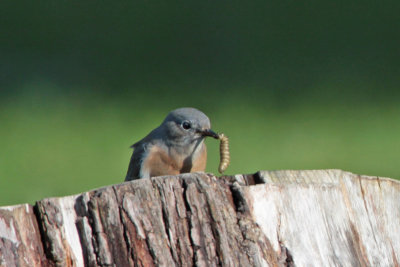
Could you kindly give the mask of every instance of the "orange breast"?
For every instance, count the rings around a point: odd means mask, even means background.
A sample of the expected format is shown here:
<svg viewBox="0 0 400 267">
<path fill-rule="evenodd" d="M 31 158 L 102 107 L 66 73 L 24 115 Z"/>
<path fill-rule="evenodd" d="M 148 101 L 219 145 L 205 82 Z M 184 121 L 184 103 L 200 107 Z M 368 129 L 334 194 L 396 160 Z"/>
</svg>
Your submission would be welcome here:
<svg viewBox="0 0 400 267">
<path fill-rule="evenodd" d="M 146 177 L 146 173 L 151 177 L 165 175 L 176 175 L 182 173 L 202 171 L 205 171 L 207 158 L 207 153 L 206 146 L 203 144 L 199 151 L 187 157 L 182 156 L 173 151 L 170 153 L 162 149 L 152 146 L 148 152 L 147 156 L 143 161 L 141 173 Z"/>
<path fill-rule="evenodd" d="M 207 145 L 203 144 L 200 150 L 197 154 L 192 157 L 192 166 L 190 172 L 192 172 L 205 171 L 206 167 L 207 159 L 207 151 L 206 146 Z"/>
</svg>

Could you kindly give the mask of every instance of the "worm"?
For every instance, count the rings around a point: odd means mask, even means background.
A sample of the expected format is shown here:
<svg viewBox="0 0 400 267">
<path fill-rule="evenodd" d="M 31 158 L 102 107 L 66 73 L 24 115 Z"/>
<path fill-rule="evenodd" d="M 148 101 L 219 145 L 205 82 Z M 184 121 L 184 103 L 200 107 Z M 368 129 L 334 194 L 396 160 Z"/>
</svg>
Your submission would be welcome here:
<svg viewBox="0 0 400 267">
<path fill-rule="evenodd" d="M 218 137 L 218 138 L 220 141 L 220 162 L 218 171 L 222 174 L 227 168 L 230 163 L 229 143 L 229 140 L 227 136 L 222 133 L 220 133 Z"/>
</svg>

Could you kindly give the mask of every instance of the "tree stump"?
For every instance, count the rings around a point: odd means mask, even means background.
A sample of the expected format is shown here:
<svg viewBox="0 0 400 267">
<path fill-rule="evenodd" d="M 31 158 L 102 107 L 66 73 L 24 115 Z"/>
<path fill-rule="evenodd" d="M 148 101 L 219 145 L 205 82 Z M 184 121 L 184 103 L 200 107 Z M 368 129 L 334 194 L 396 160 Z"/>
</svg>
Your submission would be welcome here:
<svg viewBox="0 0 400 267">
<path fill-rule="evenodd" d="M 400 254 L 400 182 L 392 179 L 357 175 L 339 170 L 313 170 L 309 171 L 261 171 L 253 175 L 241 175 L 217 177 L 211 174 L 195 173 L 136 180 L 102 188 L 72 196 L 46 199 L 37 202 L 33 207 L 27 204 L 0 208 L 0 266 L 206 266 L 399 266 Z"/>
</svg>

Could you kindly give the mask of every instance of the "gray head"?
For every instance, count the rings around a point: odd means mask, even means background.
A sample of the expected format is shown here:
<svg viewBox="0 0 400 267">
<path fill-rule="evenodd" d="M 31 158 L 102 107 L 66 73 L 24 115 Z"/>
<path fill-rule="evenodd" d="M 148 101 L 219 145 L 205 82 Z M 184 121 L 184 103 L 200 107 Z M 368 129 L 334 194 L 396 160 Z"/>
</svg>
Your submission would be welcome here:
<svg viewBox="0 0 400 267">
<path fill-rule="evenodd" d="M 209 118 L 202 112 L 194 108 L 180 108 L 170 112 L 165 119 L 161 125 L 167 133 L 169 140 L 174 140 L 174 142 L 179 143 L 183 145 L 204 139 L 205 137 L 210 136 L 217 139 L 218 135 L 210 129 L 211 126 Z"/>
</svg>

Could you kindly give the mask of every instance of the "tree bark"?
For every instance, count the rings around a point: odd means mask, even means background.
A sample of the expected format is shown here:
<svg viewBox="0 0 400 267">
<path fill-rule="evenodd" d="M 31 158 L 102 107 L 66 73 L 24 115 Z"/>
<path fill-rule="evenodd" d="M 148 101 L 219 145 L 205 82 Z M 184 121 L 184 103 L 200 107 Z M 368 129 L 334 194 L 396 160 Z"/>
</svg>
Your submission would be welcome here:
<svg viewBox="0 0 400 267">
<path fill-rule="evenodd" d="M 261 171 L 253 175 L 241 175 L 218 177 L 203 173 L 194 173 L 137 180 L 94 190 L 79 195 L 41 200 L 33 207 L 27 204 L 0 208 L 0 266 L 317 266 L 399 266 L 400 252 L 400 182 L 387 178 L 361 176 L 338 170 L 317 170 L 313 171 Z"/>
</svg>

